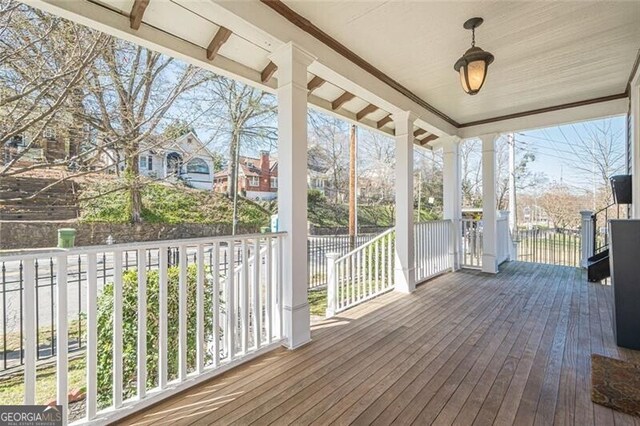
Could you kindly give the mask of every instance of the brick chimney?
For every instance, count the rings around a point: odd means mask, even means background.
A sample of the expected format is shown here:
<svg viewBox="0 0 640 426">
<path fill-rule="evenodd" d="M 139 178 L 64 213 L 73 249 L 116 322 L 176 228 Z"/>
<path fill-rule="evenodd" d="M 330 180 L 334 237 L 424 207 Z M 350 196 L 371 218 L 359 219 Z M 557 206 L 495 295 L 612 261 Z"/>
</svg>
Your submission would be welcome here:
<svg viewBox="0 0 640 426">
<path fill-rule="evenodd" d="M 270 153 L 267 151 L 260 151 L 260 168 L 261 172 L 260 183 L 260 191 L 269 191 L 270 185 Z"/>
</svg>

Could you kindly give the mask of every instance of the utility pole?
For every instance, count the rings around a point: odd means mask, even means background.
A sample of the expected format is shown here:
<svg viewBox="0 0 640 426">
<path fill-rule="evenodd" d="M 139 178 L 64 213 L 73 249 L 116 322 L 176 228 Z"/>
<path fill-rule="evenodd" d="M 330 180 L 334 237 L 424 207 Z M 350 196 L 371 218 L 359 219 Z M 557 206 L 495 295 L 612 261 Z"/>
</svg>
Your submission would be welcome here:
<svg viewBox="0 0 640 426">
<path fill-rule="evenodd" d="M 355 247 L 355 239 L 357 231 L 357 221 L 356 216 L 357 212 L 356 207 L 357 200 L 356 187 L 356 170 L 357 152 L 356 129 L 356 125 L 350 125 L 350 137 L 349 152 L 350 156 L 349 171 L 349 232 L 350 248 L 352 251 Z"/>
<path fill-rule="evenodd" d="M 509 158 L 509 225 L 512 235 L 516 235 L 517 229 L 517 216 L 516 193 L 516 184 L 515 175 L 516 171 L 515 158 L 515 142 L 514 133 L 508 134 Z"/>
</svg>

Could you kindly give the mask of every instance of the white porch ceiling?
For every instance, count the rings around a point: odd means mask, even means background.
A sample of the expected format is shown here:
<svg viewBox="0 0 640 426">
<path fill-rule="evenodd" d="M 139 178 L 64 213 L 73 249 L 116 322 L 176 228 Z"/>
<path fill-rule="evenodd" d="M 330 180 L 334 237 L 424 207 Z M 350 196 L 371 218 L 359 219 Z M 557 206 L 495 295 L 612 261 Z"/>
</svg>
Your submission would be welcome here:
<svg viewBox="0 0 640 426">
<path fill-rule="evenodd" d="M 286 5 L 386 74 L 430 104 L 459 123 L 467 123 L 498 116 L 624 93 L 640 44 L 640 1 L 516 1 L 437 1 L 326 1 L 312 0 L 298 1 L 284 0 Z M 490 66 L 487 80 L 481 92 L 474 97 L 463 93 L 453 67 L 454 62 L 470 45 L 470 32 L 462 28 L 463 21 L 474 16 L 482 16 L 486 22 L 476 31 L 477 44 L 495 55 L 497 60 Z"/>
<path fill-rule="evenodd" d="M 369 128 L 392 135 L 395 129 L 389 114 L 410 110 L 417 115 L 414 132 L 418 146 L 431 147 L 439 136 L 456 135 L 463 137 L 537 127 L 624 113 L 628 108 L 628 100 L 622 98 L 640 46 L 640 1 L 451 1 L 353 0 L 347 1 L 305 0 L 266 4 L 261 0 L 149 0 L 138 30 L 129 26 L 135 0 L 27 0 L 29 4 L 266 90 L 273 91 L 277 84 L 278 72 L 266 80 L 261 74 L 269 68 L 271 51 L 291 41 L 318 58 L 309 68 L 308 81 L 318 76 L 326 82 L 308 95 L 311 106 Z M 477 33 L 478 45 L 494 54 L 497 60 L 491 65 L 486 84 L 477 96 L 467 96 L 461 89 L 452 64 L 470 45 L 470 32 L 462 29 L 462 23 L 472 16 L 482 16 L 486 21 Z M 368 66 L 343 56 L 349 56 L 299 22 L 306 20 L 376 69 L 365 71 Z M 222 25 L 232 33 L 213 59 L 207 59 L 207 48 Z M 532 115 L 519 113 L 571 103 L 580 103 L 564 110 Z M 509 115 L 519 116 L 483 124 L 474 122 Z M 287 16 L 278 5 L 288 7 L 303 18 Z M 348 91 L 354 98 L 338 105 L 335 101 Z M 603 97 L 612 97 L 606 102 L 587 104 L 582 102 Z"/>
</svg>

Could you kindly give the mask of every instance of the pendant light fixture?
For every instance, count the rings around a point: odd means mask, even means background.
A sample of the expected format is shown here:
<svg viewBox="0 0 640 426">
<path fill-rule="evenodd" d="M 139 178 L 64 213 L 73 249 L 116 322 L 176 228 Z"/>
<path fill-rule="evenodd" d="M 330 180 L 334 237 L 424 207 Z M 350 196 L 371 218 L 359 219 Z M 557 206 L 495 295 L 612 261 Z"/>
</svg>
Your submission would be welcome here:
<svg viewBox="0 0 640 426">
<path fill-rule="evenodd" d="M 457 60 L 454 66 L 455 71 L 459 73 L 462 87 L 465 92 L 470 95 L 474 95 L 478 93 L 482 87 L 486 78 L 488 67 L 494 60 L 494 56 L 490 53 L 483 50 L 475 45 L 475 29 L 483 23 L 483 19 L 479 17 L 475 17 L 466 21 L 463 26 L 464 28 L 472 31 L 472 43 L 471 48 L 467 50 L 461 58 Z"/>
</svg>

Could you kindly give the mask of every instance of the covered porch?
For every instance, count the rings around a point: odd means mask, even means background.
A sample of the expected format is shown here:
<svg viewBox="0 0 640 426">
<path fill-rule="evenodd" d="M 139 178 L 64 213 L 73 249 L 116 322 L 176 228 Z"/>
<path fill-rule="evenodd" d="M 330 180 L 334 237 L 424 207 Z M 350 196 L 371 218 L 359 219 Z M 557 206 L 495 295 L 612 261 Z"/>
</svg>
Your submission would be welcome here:
<svg viewBox="0 0 640 426">
<path fill-rule="evenodd" d="M 584 271 L 576 268 L 511 261 L 496 277 L 472 270 L 444 275 L 420 286 L 412 294 L 390 293 L 312 326 L 312 343 L 292 352 L 282 348 L 266 354 L 216 378 L 122 420 L 124 424 L 349 424 L 527 424 L 640 425 L 640 419 L 591 403 L 590 374 L 591 354 L 596 353 L 636 362 L 640 362 L 640 353 L 616 347 L 611 324 L 611 288 L 606 285 L 587 283 Z"/>
<path fill-rule="evenodd" d="M 624 114 L 629 118 L 628 169 L 634 176 L 634 195 L 640 194 L 640 83 L 638 47 L 640 8 L 632 2 L 580 4 L 475 2 L 428 7 L 429 3 L 380 4 L 383 15 L 355 27 L 353 46 L 346 39 L 344 17 L 337 6 L 310 8 L 310 2 L 252 1 L 32 0 L 33 6 L 276 94 L 278 105 L 278 233 L 84 248 L 69 251 L 17 255 L 9 259 L 24 266 L 25 295 L 33 298 L 38 257 L 56 259 L 56 317 L 60 327 L 67 328 L 67 262 L 77 256 L 86 259 L 88 321 L 87 356 L 87 411 L 79 423 L 125 422 L 139 424 L 351 423 L 530 424 L 534 423 L 640 424 L 638 420 L 591 403 L 589 392 L 590 355 L 594 352 L 637 361 L 639 354 L 617 348 L 612 337 L 610 287 L 587 283 L 582 269 L 510 262 L 512 246 L 508 220 L 496 208 L 496 139 L 506 132 Z M 307 296 L 307 113 L 309 106 L 395 138 L 395 229 L 343 258 L 333 257 L 329 275 L 328 320 L 311 326 Z M 470 138 L 482 140 L 483 234 L 474 265 L 465 265 L 467 224 L 462 218 L 459 143 Z M 473 99 L 463 92 L 451 65 L 469 40 L 461 24 L 473 15 L 495 20 L 494 29 L 483 34 L 483 42 L 495 39 L 494 54 L 504 57 L 489 69 L 489 85 Z M 146 324 L 134 330 L 137 360 L 123 359 L 123 332 L 132 331 L 123 316 L 123 253 L 135 252 L 137 272 L 128 278 L 135 283 L 138 325 L 157 312 L 147 312 L 147 270 L 152 265 L 159 284 L 159 348 L 148 346 Z M 443 220 L 426 224 L 414 223 L 413 151 L 415 147 L 443 151 Z M 113 263 L 113 367 L 106 391 L 97 381 L 97 254 Z M 25 403 L 35 402 L 37 334 L 34 310 L 25 318 Z M 57 339 L 57 400 L 67 415 L 67 336 Z M 417 31 L 423 38 L 414 38 L 404 21 L 419 14 L 433 21 L 436 36 Z M 176 325 L 167 316 L 167 294 L 177 287 Z M 355 19 L 374 12 L 355 1 L 348 15 Z M 593 35 L 583 22 L 566 22 L 573 15 L 584 16 L 601 31 Z M 420 42 L 430 46 L 428 57 L 412 63 Z M 539 57 L 527 55 L 529 34 L 534 34 Z M 518 28 L 538 12 L 544 25 Z M 129 376 L 123 384 L 123 367 L 134 362 Z M 377 38 L 385 27 L 390 33 L 385 43 Z M 496 29 L 514 19 L 505 35 Z M 639 195 L 631 212 L 640 217 Z M 170 349 L 177 353 L 170 366 L 166 353 Z M 196 325 L 195 336 L 187 332 L 193 317 Z M 583 45 L 587 37 L 594 49 L 585 53 Z M 177 338 L 169 342 L 167 329 L 175 330 Z M 370 47 L 375 34 L 381 52 Z M 167 269 L 173 266 L 179 272 L 172 278 Z M 594 69 L 593 63 L 601 64 L 606 73 Z M 168 258 L 177 247 L 175 263 Z M 549 42 L 555 50 L 543 52 Z M 159 378 L 149 380 L 152 369 Z"/>
</svg>

